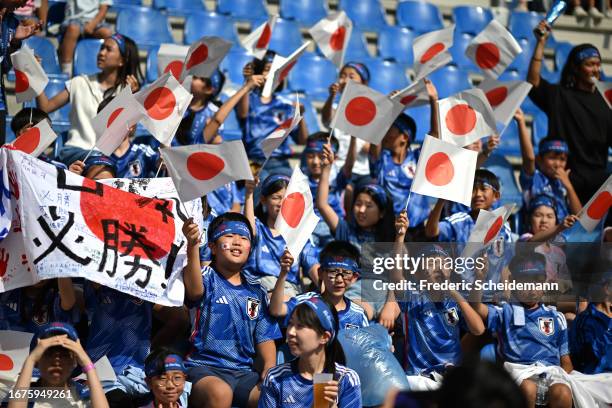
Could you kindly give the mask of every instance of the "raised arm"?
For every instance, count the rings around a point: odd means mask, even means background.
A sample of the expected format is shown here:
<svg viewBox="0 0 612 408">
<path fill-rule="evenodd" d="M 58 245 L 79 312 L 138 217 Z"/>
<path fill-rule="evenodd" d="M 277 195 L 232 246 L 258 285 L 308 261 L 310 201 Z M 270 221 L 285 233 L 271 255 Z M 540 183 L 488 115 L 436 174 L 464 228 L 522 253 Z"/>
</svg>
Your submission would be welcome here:
<svg viewBox="0 0 612 408">
<path fill-rule="evenodd" d="M 185 293 L 187 300 L 195 302 L 201 299 L 204 294 L 204 287 L 202 279 L 202 274 L 200 266 L 199 252 L 200 234 L 199 228 L 192 218 L 191 218 L 184 222 L 182 230 L 187 240 L 187 256 L 188 260 L 186 265 L 183 270 L 183 277 L 185 289 Z"/>
<path fill-rule="evenodd" d="M 50 113 L 66 105 L 69 101 L 69 94 L 68 90 L 64 89 L 54 96 L 50 100 L 43 91 L 39 96 L 36 97 L 37 106 L 46 113 Z"/>
<path fill-rule="evenodd" d="M 535 173 L 535 155 L 533 145 L 526 126 L 524 115 L 520 108 L 515 112 L 514 118 L 517 123 L 519 138 L 522 160 L 522 168 L 526 175 L 531 176 Z"/>
<path fill-rule="evenodd" d="M 340 88 L 339 83 L 334 83 L 330 85 L 328 98 L 326 100 L 322 109 L 322 122 L 324 126 L 329 126 L 333 118 L 334 113 L 333 104 L 336 96 Z"/>
<path fill-rule="evenodd" d="M 236 108 L 238 118 L 243 120 L 247 118 L 249 111 L 249 97 L 248 93 L 242 95 Z M 245 83 L 249 81 L 254 72 L 252 63 L 249 63 L 244 66 L 243 71 L 243 75 L 245 79 Z"/>
<path fill-rule="evenodd" d="M 556 178 L 560 180 L 567 192 L 567 197 L 570 210 L 572 214 L 578 214 L 582 209 L 582 205 L 572 184 L 569 175 L 571 170 L 569 169 L 558 168 L 555 171 Z"/>
<path fill-rule="evenodd" d="M 439 118 L 438 99 L 438 95 L 437 90 L 434 84 L 428 79 L 424 79 L 424 80 L 429 98 L 430 108 L 430 127 L 429 134 L 434 137 L 439 138 L 440 132 Z M 413 138 L 417 136 L 414 134 Z"/>
<path fill-rule="evenodd" d="M 473 308 L 470 305 L 458 292 L 453 290 L 449 292 L 450 297 L 457 302 L 458 305 L 465 320 L 467 328 L 471 334 L 478 336 L 484 333 L 485 327 L 483 320 L 477 311 Z"/>
<path fill-rule="evenodd" d="M 427 222 L 425 226 L 425 233 L 427 238 L 436 238 L 439 234 L 439 224 L 441 215 L 445 204 L 445 200 L 439 198 L 429 215 Z"/>
<path fill-rule="evenodd" d="M 254 238 L 257 234 L 256 219 L 254 208 L 255 208 L 254 199 L 254 191 L 256 187 L 259 179 L 255 176 L 255 180 L 245 180 L 245 196 L 244 207 L 243 212 L 246 218 L 248 219 L 252 229 Z"/>
<path fill-rule="evenodd" d="M 58 278 L 58 287 L 60 299 L 60 305 L 62 310 L 67 311 L 71 310 L 74 306 L 76 302 L 76 296 L 74 288 L 72 282 L 71 278 Z"/>
<path fill-rule="evenodd" d="M 529 66 L 527 77 L 527 81 L 532 84 L 535 89 L 540 85 L 540 77 L 541 67 L 543 63 L 544 50 L 546 41 L 550 33 L 550 26 L 543 19 L 536 28 L 545 34 L 541 35 L 536 35 L 537 42 Z"/>
<path fill-rule="evenodd" d="M 339 222 L 339 217 L 328 202 L 329 194 L 329 181 L 331 169 L 331 164 L 333 161 L 333 154 L 329 143 L 323 146 L 323 153 L 324 157 L 322 163 L 322 171 L 317 191 L 316 204 L 322 217 L 329 227 L 332 234 L 335 234 L 336 229 Z"/>
<path fill-rule="evenodd" d="M 279 276 L 274 287 L 270 298 L 269 311 L 272 316 L 277 317 L 286 317 L 288 310 L 285 300 L 284 288 L 287 275 L 290 270 L 294 260 L 293 257 L 286 248 L 280 261 L 281 265 Z"/>
<path fill-rule="evenodd" d="M 342 170 L 343 174 L 347 180 L 350 180 L 352 176 L 352 172 L 354 164 L 356 160 L 357 154 L 357 144 L 355 136 L 351 136 L 347 154 Z"/>
<path fill-rule="evenodd" d="M 532 242 L 546 242 L 551 241 L 559 234 L 565 230 L 571 228 L 575 223 L 578 219 L 578 215 L 569 215 L 560 223 L 551 229 L 534 234 L 529 241 Z"/>
</svg>

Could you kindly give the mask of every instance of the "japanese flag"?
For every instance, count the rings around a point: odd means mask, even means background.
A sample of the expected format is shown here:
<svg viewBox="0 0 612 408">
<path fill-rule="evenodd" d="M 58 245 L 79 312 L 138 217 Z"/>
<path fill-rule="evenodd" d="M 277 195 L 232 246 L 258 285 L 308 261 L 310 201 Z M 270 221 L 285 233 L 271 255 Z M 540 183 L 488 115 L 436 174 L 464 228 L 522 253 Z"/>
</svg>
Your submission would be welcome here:
<svg viewBox="0 0 612 408">
<path fill-rule="evenodd" d="M 596 81 L 596 86 L 605 101 L 608 105 L 611 110 L 612 108 L 612 82 L 604 82 Z"/>
<path fill-rule="evenodd" d="M 0 333 L 0 380 L 4 381 L 9 384 L 15 383 L 26 359 L 30 353 L 30 345 L 33 335 L 32 333 L 8 330 L 2 330 Z"/>
<path fill-rule="evenodd" d="M 364 85 L 359 84 L 353 81 L 349 81 L 346 85 L 342 95 L 331 126 L 366 141 L 376 144 L 380 144 L 386 132 L 402 109 L 402 105 L 398 102 L 395 102 L 386 96 Z"/>
<path fill-rule="evenodd" d="M 464 204 L 469 206 L 470 204 L 476 167 L 477 152 L 461 148 L 426 134 L 419 158 L 411 191 L 420 194 L 444 199 Z"/>
<path fill-rule="evenodd" d="M 579 214 L 579 223 L 589 232 L 593 231 L 599 223 L 607 214 L 609 209 L 612 205 L 612 175 L 610 175 L 606 181 L 583 208 Z"/>
<path fill-rule="evenodd" d="M 483 137 L 489 136 L 496 132 L 496 121 L 491 107 L 484 93 L 481 89 L 476 88 L 460 92 L 450 97 L 438 101 L 439 108 L 441 135 L 441 139 L 460 147 L 468 145 Z"/>
<path fill-rule="evenodd" d="M 483 91 L 492 109 L 496 121 L 502 128 L 506 128 L 516 111 L 527 96 L 533 85 L 521 80 L 501 82 L 494 79 L 486 79 L 477 87 Z"/>
<path fill-rule="evenodd" d="M 397 109 L 401 112 L 405 109 L 429 104 L 429 98 L 424 80 L 418 80 L 400 91 L 395 95 L 391 96 L 391 100 L 398 103 Z"/>
<path fill-rule="evenodd" d="M 190 46 L 186 56 L 181 77 L 181 81 L 190 75 L 206 78 L 210 78 L 212 74 L 217 68 L 232 46 L 232 43 L 224 39 L 217 37 L 204 37 L 199 40 Z"/>
<path fill-rule="evenodd" d="M 216 144 L 209 144 L 193 145 L 160 149 L 160 153 L 182 201 L 189 201 L 200 197 L 230 182 L 237 180 L 252 180 L 253 178 L 244 146 L 241 140 Z"/>
<path fill-rule="evenodd" d="M 453 34 L 455 26 L 451 24 L 448 28 L 424 34 L 416 38 L 413 43 L 414 64 L 414 68 L 416 76 L 415 81 L 425 77 L 432 72 L 449 63 L 452 59 L 449 49 L 453 44 Z"/>
<path fill-rule="evenodd" d="M 144 108 L 145 116 L 142 122 L 145 128 L 162 144 L 169 145 L 174 136 L 176 131 L 193 96 L 184 88 L 179 83 L 170 73 L 169 72 L 157 79 L 153 84 L 133 95 L 140 105 Z"/>
<path fill-rule="evenodd" d="M 249 54 L 258 59 L 262 59 L 266 53 L 269 45 L 274 27 L 278 16 L 274 15 L 269 17 L 269 20 L 258 27 L 253 31 L 243 40 L 242 44 Z"/>
<path fill-rule="evenodd" d="M 279 55 L 275 55 L 262 92 L 262 96 L 267 97 L 271 96 L 274 90 L 288 75 L 291 70 L 296 64 L 298 59 L 312 42 L 308 41 L 301 46 L 290 55 L 289 57 L 285 58 Z"/>
<path fill-rule="evenodd" d="M 186 46 L 171 44 L 161 44 L 157 56 L 158 72 L 158 76 L 161 76 L 169 72 L 178 80 L 181 78 L 181 74 L 183 70 L 184 61 L 190 48 Z"/>
<path fill-rule="evenodd" d="M 470 235 L 462 256 L 469 257 L 495 241 L 508 218 L 512 213 L 515 204 L 508 204 L 491 211 L 482 209 L 480 210 L 474 226 Z"/>
<path fill-rule="evenodd" d="M 352 23 L 344 11 L 340 11 L 332 14 L 324 18 L 310 28 L 309 32 L 323 54 L 338 67 L 342 67 L 346 50 L 352 31 Z"/>
<path fill-rule="evenodd" d="M 49 124 L 48 120 L 43 120 L 23 133 L 14 140 L 10 146 L 14 149 L 30 154 L 34 157 L 38 157 L 48 147 L 56 140 L 57 136 Z"/>
<path fill-rule="evenodd" d="M 299 107 L 299 101 L 296 97 L 296 102 L 293 117 L 286 120 L 282 123 L 269 135 L 261 141 L 261 147 L 267 160 L 271 156 L 272 152 L 281 145 L 286 138 L 298 125 L 302 119 Z"/>
<path fill-rule="evenodd" d="M 297 259 L 306 243 L 320 220 L 314 213 L 313 199 L 309 185 L 308 177 L 304 175 L 298 166 L 295 166 L 291 179 L 282 202 L 280 212 L 277 218 L 274 226 L 284 238 L 290 253 Z"/>
<path fill-rule="evenodd" d="M 15 91 L 18 104 L 31 100 L 42 93 L 49 81 L 47 76 L 42 67 L 36 59 L 32 50 L 28 47 L 24 45 L 21 49 L 11 54 L 11 59 L 15 73 L 16 80 L 15 85 Z"/>
<path fill-rule="evenodd" d="M 483 31 L 477 35 L 466 49 L 465 53 L 483 72 L 485 76 L 492 78 L 497 78 L 507 68 L 517 55 L 521 53 L 522 49 L 511 33 L 496 20 L 492 20 Z"/>
</svg>

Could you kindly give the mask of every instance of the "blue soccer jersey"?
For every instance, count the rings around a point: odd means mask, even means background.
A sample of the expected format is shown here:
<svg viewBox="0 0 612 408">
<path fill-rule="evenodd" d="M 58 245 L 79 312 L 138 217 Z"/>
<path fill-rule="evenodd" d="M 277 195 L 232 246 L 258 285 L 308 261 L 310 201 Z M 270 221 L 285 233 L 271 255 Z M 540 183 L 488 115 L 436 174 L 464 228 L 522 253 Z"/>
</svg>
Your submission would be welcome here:
<svg viewBox="0 0 612 408">
<path fill-rule="evenodd" d="M 284 239 L 281 235 L 273 236 L 269 227 L 256 218 L 256 225 L 257 235 L 254 241 L 251 256 L 245 268 L 247 275 L 255 279 L 265 276 L 278 276 L 280 272 L 280 260 L 287 245 Z M 312 267 L 318 264 L 318 252 L 314 246 L 308 240 L 300 254 L 298 261 L 293 264 L 287 276 L 287 281 L 299 286 L 299 268 L 301 267 L 304 273 L 308 273 Z"/>
<path fill-rule="evenodd" d="M 593 303 L 590 303 L 587 308 L 577 316 L 569 333 L 570 348 L 573 364 L 576 370 L 586 374 L 594 374 L 612 372 L 612 319 L 602 312 L 597 309 Z"/>
<path fill-rule="evenodd" d="M 530 203 L 532 199 L 541 194 L 545 194 L 553 198 L 555 202 L 558 223 L 560 223 L 564 218 L 570 214 L 567 198 L 567 191 L 559 179 L 551 179 L 537 169 L 532 176 L 527 175 L 524 171 L 520 171 L 519 181 L 523 194 L 523 199 L 525 208 L 529 208 Z"/>
<path fill-rule="evenodd" d="M 426 196 L 414 193 L 410 194 L 410 190 L 413 182 L 417 163 L 420 153 L 420 148 L 412 150 L 408 149 L 403 163 L 399 164 L 394 162 L 391 151 L 387 149 L 383 149 L 378 160 L 371 164 L 371 176 L 377 179 L 377 183 L 385 188 L 390 194 L 393 200 L 394 213 L 398 214 L 405 209 L 409 194 L 410 196 L 410 202 L 408 208 L 408 215 L 410 226 L 415 227 L 423 223 L 428 217 L 430 211 Z"/>
<path fill-rule="evenodd" d="M 518 304 L 501 303 L 500 306 L 487 305 L 488 311 L 487 326 L 490 331 L 497 334 L 498 343 L 497 354 L 505 361 L 529 365 L 537 362 L 547 365 L 560 366 L 560 357 L 569 354 L 567 325 L 564 315 L 553 307 L 540 304 L 537 308 L 528 310 Z"/>
<path fill-rule="evenodd" d="M 336 240 L 348 241 L 349 242 L 358 248 L 361 248 L 361 244 L 364 243 L 376 242 L 376 234 L 372 231 L 367 231 L 360 228 L 353 222 L 350 222 L 344 219 L 340 218 L 336 227 L 335 236 Z"/>
<path fill-rule="evenodd" d="M 342 171 L 335 174 L 330 174 L 329 188 L 328 203 L 339 217 L 344 217 L 344 209 L 342 199 L 342 195 L 348 183 L 348 181 Z M 309 176 L 308 177 L 309 186 L 311 191 L 312 197 L 316 199 L 319 182 Z M 315 206 L 314 210 L 316 215 L 320 217 L 319 209 Z M 336 173 L 335 172 L 332 168 L 332 173 Z"/>
<path fill-rule="evenodd" d="M 463 321 L 458 303 L 447 298 L 440 302 L 434 302 L 424 293 L 410 293 L 409 300 L 400 303 L 405 335 L 406 372 L 410 375 L 417 375 L 421 373 L 428 373 L 434 371 L 443 372 L 448 365 L 457 365 L 461 360 L 460 330 L 463 325 Z"/>
<path fill-rule="evenodd" d="M 346 304 L 346 308 L 338 312 L 339 330 L 365 327 L 369 326 L 369 322 L 363 308 L 359 305 L 353 302 L 345 296 L 344 300 Z M 308 292 L 292 298 L 286 303 L 287 309 L 287 315 L 284 322 L 285 328 L 288 324 L 288 322 L 291 315 L 296 306 L 303 301 L 315 297 L 319 297 L 322 295 L 317 292 Z"/>
<path fill-rule="evenodd" d="M 231 182 L 220 187 L 211 192 L 207 193 L 208 206 L 218 214 L 223 214 L 223 213 L 231 211 L 233 204 L 240 202 L 237 191 L 235 182 Z"/>
<path fill-rule="evenodd" d="M 269 314 L 267 294 L 260 285 L 242 276 L 242 283 L 235 287 L 211 267 L 205 267 L 202 271 L 204 294 L 198 302 L 190 305 L 192 318 L 191 350 L 185 363 L 189 367 L 205 365 L 224 369 L 239 370 L 252 370 L 257 344 L 282 337 L 279 326 Z"/>
<path fill-rule="evenodd" d="M 258 406 L 260 408 L 276 407 L 281 408 L 311 408 L 313 404 L 313 382 L 303 377 L 299 372 L 296 360 L 279 365 L 270 369 L 267 374 L 262 385 Z M 336 371 L 335 376 L 338 382 L 338 395 L 337 404 L 338 408 L 361 408 L 362 404 L 361 396 L 360 381 L 358 374 L 351 369 L 336 363 L 335 367 Z"/>
<path fill-rule="evenodd" d="M 217 217 L 217 213 L 211 208 L 207 217 L 203 219 L 203 228 L 201 240 L 199 250 L 200 258 L 200 262 L 210 262 L 212 259 L 212 253 L 210 247 L 208 246 L 207 235 L 208 237 L 207 231 L 209 226 L 213 219 Z"/>
<path fill-rule="evenodd" d="M 211 102 L 209 102 L 204 108 L 194 112 L 191 108 L 187 109 L 183 117 L 184 118 L 193 113 L 193 121 L 185 136 L 185 140 L 180 141 L 177 137 L 173 138 L 171 145 L 174 146 L 178 146 L 198 144 L 205 144 L 203 133 L 207 123 L 215 114 L 218 110 L 218 106 Z M 220 126 L 219 132 L 223 131 L 223 125 Z"/>
<path fill-rule="evenodd" d="M 128 365 L 144 369 L 144 361 L 150 350 L 150 342 L 153 304 L 104 286 L 95 289 L 90 282 L 86 282 L 84 286 L 85 296 L 90 323 L 88 340 L 86 346 L 86 350 L 93 362 L 106 355 L 117 374 L 121 374 Z"/>
<path fill-rule="evenodd" d="M 114 154 L 110 157 L 115 161 L 117 168 L 116 178 L 149 178 L 154 177 L 158 166 L 159 153 L 157 152 L 149 146 L 144 144 L 131 144 L 129 150 L 121 157 L 117 156 Z"/>
</svg>

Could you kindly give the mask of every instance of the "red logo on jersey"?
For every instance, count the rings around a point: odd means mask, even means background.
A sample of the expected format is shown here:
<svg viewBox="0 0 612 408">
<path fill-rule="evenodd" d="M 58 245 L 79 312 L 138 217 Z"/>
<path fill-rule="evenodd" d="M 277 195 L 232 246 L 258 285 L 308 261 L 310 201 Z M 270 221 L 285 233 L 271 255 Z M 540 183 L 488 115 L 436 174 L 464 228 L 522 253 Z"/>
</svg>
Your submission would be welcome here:
<svg viewBox="0 0 612 408">
<path fill-rule="evenodd" d="M 457 310 L 455 307 L 449 308 L 451 309 L 446 310 L 444 314 L 446 321 L 448 324 L 453 326 L 457 324 L 459 320 L 459 318 Z"/>
<path fill-rule="evenodd" d="M 248 297 L 247 300 L 247 314 L 250 319 L 253 320 L 257 318 L 259 314 L 260 305 L 260 301 L 259 300 L 254 298 Z"/>
<path fill-rule="evenodd" d="M 539 329 L 544 335 L 549 336 L 553 335 L 555 331 L 554 323 L 554 319 L 551 317 L 542 317 L 538 318 L 539 328 Z"/>
</svg>

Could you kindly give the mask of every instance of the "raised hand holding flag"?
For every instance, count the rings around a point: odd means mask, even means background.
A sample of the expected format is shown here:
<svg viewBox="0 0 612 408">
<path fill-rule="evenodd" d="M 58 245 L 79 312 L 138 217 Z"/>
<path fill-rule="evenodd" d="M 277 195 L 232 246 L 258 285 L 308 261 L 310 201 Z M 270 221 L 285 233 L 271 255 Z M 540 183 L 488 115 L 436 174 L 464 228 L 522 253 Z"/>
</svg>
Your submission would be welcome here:
<svg viewBox="0 0 612 408">
<path fill-rule="evenodd" d="M 26 44 L 20 49 L 10 55 L 15 73 L 15 91 L 18 104 L 31 100 L 43 92 L 49 80 L 43 68 L 36 59 L 32 50 Z"/>
<path fill-rule="evenodd" d="M 496 20 L 492 20 L 482 32 L 477 35 L 466 49 L 465 53 L 483 72 L 487 77 L 496 78 L 505 71 L 510 64 L 522 50 L 519 44 L 509 31 L 505 28 Z"/>
<path fill-rule="evenodd" d="M 289 57 L 285 58 L 279 55 L 275 55 L 274 59 L 272 62 L 270 70 L 267 75 L 266 82 L 262 91 L 262 96 L 267 97 L 271 96 L 276 88 L 288 75 L 297 62 L 298 58 L 303 54 L 306 49 L 311 43 L 311 41 L 307 41 L 290 55 Z"/>
<path fill-rule="evenodd" d="M 444 29 L 431 32 L 422 35 L 416 38 L 413 43 L 414 64 L 414 68 L 416 75 L 415 82 L 428 75 L 432 72 L 451 62 L 452 58 L 449 50 L 453 43 L 453 34 L 455 26 L 452 25 Z"/>
<path fill-rule="evenodd" d="M 296 100 L 293 117 L 284 121 L 269 135 L 261 141 L 261 147 L 267 160 L 275 149 L 279 147 L 290 133 L 297 127 L 302 119 L 300 112 L 299 97 L 296 96 Z"/>
<path fill-rule="evenodd" d="M 352 23 L 344 11 L 341 10 L 322 19 L 312 27 L 310 28 L 309 32 L 315 42 L 318 46 L 322 53 L 338 67 L 342 67 L 347 47 L 352 31 Z"/>
</svg>

